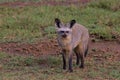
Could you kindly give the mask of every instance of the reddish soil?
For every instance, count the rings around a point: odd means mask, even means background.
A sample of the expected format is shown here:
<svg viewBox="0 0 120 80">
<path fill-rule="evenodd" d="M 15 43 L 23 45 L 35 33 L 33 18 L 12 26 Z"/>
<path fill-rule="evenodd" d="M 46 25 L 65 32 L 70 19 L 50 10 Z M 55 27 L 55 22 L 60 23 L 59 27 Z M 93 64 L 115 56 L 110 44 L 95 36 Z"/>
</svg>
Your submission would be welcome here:
<svg viewBox="0 0 120 80">
<path fill-rule="evenodd" d="M 8 53 L 21 54 L 26 55 L 31 54 L 36 56 L 47 55 L 52 55 L 52 54 L 56 55 L 60 53 L 60 49 L 58 45 L 56 40 L 46 40 L 44 41 L 43 41 L 31 44 L 25 43 L 12 43 L 14 42 L 8 43 L 0 43 L 0 51 L 6 52 Z M 120 62 L 120 43 L 119 43 L 115 41 L 107 41 L 91 42 L 90 40 L 89 52 L 88 56 L 97 57 L 103 58 L 107 58 L 108 55 L 110 59 L 119 60 Z"/>
<path fill-rule="evenodd" d="M 23 54 L 23 55 L 26 54 L 24 55 L 31 54 L 32 54 L 36 56 L 40 55 L 44 55 L 53 54 L 59 53 L 60 50 L 59 49 L 56 41 L 50 40 L 48 41 L 43 41 L 32 44 L 26 43 L 17 43 L 13 42 L 7 43 L 0 43 L 0 51 L 2 51 L 10 53 Z"/>
<path fill-rule="evenodd" d="M 48 5 L 53 5 L 51 6 L 60 5 L 68 5 L 66 6 L 73 4 L 77 5 L 84 4 L 90 1 L 91 0 L 72 0 L 58 1 L 53 0 L 49 1 L 45 0 L 46 1 L 36 2 L 22 2 L 18 1 L 14 2 L 8 2 L 0 3 L 0 6 L 5 6 L 18 7 L 31 6 L 35 6 Z"/>
<path fill-rule="evenodd" d="M 90 42 L 89 55 L 89 56 L 94 57 L 97 59 L 104 59 L 102 60 L 106 59 L 105 60 L 113 61 L 117 61 L 115 60 L 120 61 L 120 43 L 117 41 L 100 41 L 98 42 Z"/>
</svg>

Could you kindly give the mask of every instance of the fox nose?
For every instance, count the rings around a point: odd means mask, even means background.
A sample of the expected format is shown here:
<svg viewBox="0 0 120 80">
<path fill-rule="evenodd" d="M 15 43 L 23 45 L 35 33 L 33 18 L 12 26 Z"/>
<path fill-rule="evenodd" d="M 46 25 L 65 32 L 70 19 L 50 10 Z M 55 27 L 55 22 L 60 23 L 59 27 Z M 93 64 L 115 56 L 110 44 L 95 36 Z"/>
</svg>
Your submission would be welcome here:
<svg viewBox="0 0 120 80">
<path fill-rule="evenodd" d="M 68 36 L 65 34 L 61 36 L 64 38 L 66 38 Z"/>
</svg>

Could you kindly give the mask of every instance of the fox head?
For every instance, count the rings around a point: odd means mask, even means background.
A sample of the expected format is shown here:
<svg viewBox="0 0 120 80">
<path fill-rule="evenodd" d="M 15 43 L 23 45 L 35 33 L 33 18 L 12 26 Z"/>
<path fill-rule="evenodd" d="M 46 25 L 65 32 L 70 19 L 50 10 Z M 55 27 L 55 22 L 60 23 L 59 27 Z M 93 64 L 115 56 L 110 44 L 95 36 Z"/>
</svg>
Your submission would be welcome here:
<svg viewBox="0 0 120 80">
<path fill-rule="evenodd" d="M 61 23 L 61 21 L 57 18 L 55 18 L 55 24 L 57 28 L 57 33 L 59 37 L 65 39 L 71 37 L 72 33 L 72 29 L 73 25 L 77 22 L 75 20 L 71 20 L 69 23 L 65 24 Z"/>
</svg>

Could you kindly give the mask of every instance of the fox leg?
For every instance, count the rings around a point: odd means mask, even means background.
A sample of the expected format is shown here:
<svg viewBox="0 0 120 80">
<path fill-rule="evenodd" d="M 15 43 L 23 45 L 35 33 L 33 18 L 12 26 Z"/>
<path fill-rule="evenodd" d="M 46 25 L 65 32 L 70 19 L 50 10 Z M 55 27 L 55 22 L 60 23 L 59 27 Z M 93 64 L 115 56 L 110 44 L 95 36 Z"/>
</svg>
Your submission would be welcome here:
<svg viewBox="0 0 120 80">
<path fill-rule="evenodd" d="M 63 62 L 63 68 L 65 71 L 66 67 L 66 50 L 62 50 L 62 54 Z"/>
<path fill-rule="evenodd" d="M 84 68 L 84 55 L 80 55 L 81 63 L 80 68 Z"/>
<path fill-rule="evenodd" d="M 79 65 L 80 61 L 80 54 L 78 50 L 78 48 L 77 46 L 74 50 L 74 51 L 76 55 L 76 65 Z"/>
<path fill-rule="evenodd" d="M 76 61 L 76 65 L 79 65 L 80 57 L 79 53 L 76 53 L 76 58 L 77 56 Z"/>
<path fill-rule="evenodd" d="M 86 41 L 86 44 L 84 44 L 84 48 L 85 50 L 84 51 L 85 53 L 84 53 L 84 56 L 86 57 L 88 53 L 88 49 L 89 49 L 89 42 L 88 41 Z M 85 43 L 85 42 L 84 43 Z"/>
<path fill-rule="evenodd" d="M 68 59 L 69 67 L 69 72 L 73 72 L 72 65 L 72 58 L 73 54 L 71 50 L 69 53 Z"/>
<path fill-rule="evenodd" d="M 80 45 L 79 48 L 80 55 L 81 63 L 80 68 L 84 68 L 84 49 L 82 45 Z"/>
</svg>

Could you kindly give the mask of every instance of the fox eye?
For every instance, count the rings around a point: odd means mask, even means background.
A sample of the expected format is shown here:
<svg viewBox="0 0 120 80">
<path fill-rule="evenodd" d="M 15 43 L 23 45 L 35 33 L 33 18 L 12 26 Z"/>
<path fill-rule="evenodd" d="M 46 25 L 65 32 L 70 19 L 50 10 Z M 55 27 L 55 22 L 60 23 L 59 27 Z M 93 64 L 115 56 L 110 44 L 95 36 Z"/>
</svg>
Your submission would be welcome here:
<svg viewBox="0 0 120 80">
<path fill-rule="evenodd" d="M 69 31 L 66 31 L 66 33 L 69 33 Z"/>
<path fill-rule="evenodd" d="M 64 33 L 64 31 L 60 31 L 60 33 Z"/>
</svg>

